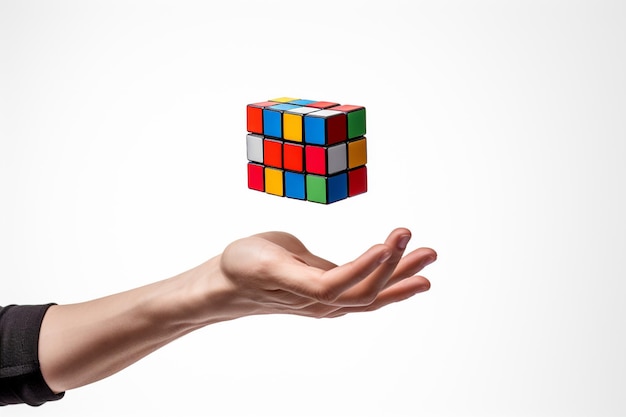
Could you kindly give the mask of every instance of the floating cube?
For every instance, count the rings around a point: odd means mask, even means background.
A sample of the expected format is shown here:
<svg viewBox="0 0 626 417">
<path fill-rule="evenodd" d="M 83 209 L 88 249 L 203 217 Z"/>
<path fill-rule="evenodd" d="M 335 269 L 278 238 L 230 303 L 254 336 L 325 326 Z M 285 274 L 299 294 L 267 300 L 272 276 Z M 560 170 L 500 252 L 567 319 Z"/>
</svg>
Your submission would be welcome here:
<svg viewBox="0 0 626 417">
<path fill-rule="evenodd" d="M 248 188 L 277 196 L 328 204 L 367 192 L 367 168 L 366 110 L 364 106 L 344 105 L 335 102 L 311 100 L 288 97 L 282 97 L 246 105 L 248 135 L 246 139 L 248 166 Z"/>
</svg>

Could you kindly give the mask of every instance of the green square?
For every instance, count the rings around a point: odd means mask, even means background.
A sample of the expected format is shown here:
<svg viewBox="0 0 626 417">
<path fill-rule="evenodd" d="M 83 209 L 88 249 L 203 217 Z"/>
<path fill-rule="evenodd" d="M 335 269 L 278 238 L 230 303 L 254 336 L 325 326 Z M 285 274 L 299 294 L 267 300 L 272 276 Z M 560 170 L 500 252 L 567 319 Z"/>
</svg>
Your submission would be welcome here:
<svg viewBox="0 0 626 417">
<path fill-rule="evenodd" d="M 321 176 L 311 175 L 306 175 L 306 192 L 307 200 L 315 202 L 326 204 L 327 202 L 326 182 L 325 178 Z"/>
<path fill-rule="evenodd" d="M 366 132 L 366 119 L 365 108 L 350 112 L 347 114 L 348 136 L 350 139 L 362 136 L 364 136 Z"/>
</svg>

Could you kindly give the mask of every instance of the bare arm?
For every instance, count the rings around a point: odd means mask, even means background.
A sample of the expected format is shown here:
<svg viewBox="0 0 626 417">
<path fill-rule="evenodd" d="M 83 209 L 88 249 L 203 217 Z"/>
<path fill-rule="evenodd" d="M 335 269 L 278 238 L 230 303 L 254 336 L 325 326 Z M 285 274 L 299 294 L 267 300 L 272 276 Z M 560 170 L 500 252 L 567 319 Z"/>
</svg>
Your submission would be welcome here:
<svg viewBox="0 0 626 417">
<path fill-rule="evenodd" d="M 425 278 L 414 274 L 436 259 L 436 252 L 426 247 L 403 255 L 411 231 L 401 228 L 393 231 L 384 243 L 373 246 L 354 261 L 338 266 L 309 252 L 303 244 L 293 236 L 283 232 L 269 232 L 238 240 L 229 245 L 223 253 L 192 269 L 172 278 L 118 294 L 78 304 L 52 306 L 44 318 L 39 339 L 39 355 L 43 376 L 53 392 L 61 392 L 97 381 L 121 370 L 168 343 L 190 332 L 216 322 L 257 314 L 295 314 L 313 317 L 336 317 L 353 312 L 371 311 L 429 289 L 431 283 Z"/>
</svg>

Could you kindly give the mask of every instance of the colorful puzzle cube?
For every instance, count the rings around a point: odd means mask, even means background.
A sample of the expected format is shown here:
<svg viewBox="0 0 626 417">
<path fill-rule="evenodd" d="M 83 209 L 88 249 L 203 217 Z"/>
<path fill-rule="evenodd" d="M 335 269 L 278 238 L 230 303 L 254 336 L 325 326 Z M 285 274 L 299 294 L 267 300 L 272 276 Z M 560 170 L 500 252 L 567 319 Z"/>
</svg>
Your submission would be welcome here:
<svg viewBox="0 0 626 417">
<path fill-rule="evenodd" d="M 347 105 L 331 102 L 283 97 L 246 105 L 247 129 L 248 188 L 274 195 L 326 204 L 367 192 L 367 166 L 366 111 L 364 106 Z"/>
</svg>

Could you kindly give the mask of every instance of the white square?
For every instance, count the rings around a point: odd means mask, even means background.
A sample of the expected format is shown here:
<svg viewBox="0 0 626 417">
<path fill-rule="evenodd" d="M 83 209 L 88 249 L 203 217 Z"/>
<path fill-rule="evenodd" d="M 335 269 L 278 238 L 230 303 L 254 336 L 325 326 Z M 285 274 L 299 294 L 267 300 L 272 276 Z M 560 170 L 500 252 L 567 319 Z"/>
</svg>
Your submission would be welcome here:
<svg viewBox="0 0 626 417">
<path fill-rule="evenodd" d="M 337 115 L 343 114 L 342 112 L 330 110 L 320 110 L 320 111 L 308 114 L 310 115 L 308 116 L 317 117 L 322 117 L 324 118 Z"/>
<path fill-rule="evenodd" d="M 316 108 L 310 107 L 299 107 L 299 108 L 288 110 L 284 113 L 291 113 L 304 115 L 305 114 L 309 114 L 314 112 L 318 112 L 321 110 Z"/>
<path fill-rule="evenodd" d="M 247 146 L 247 156 L 248 160 L 254 162 L 263 163 L 263 136 L 254 134 L 248 134 L 246 142 Z"/>
</svg>

